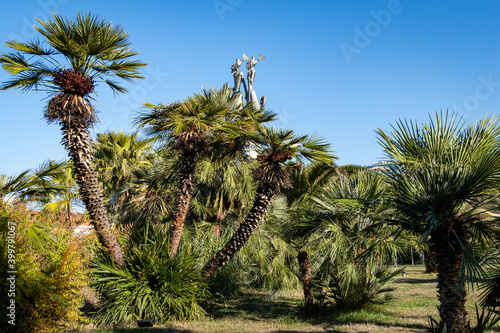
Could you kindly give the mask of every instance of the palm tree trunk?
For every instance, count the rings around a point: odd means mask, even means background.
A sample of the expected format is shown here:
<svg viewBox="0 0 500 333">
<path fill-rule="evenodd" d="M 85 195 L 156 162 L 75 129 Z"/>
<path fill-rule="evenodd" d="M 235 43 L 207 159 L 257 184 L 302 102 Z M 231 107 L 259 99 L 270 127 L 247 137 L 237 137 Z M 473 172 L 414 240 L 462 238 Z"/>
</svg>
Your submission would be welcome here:
<svg viewBox="0 0 500 333">
<path fill-rule="evenodd" d="M 249 239 L 255 229 L 256 230 L 263 220 L 264 216 L 274 200 L 277 190 L 277 186 L 269 184 L 261 184 L 257 190 L 256 197 L 252 207 L 245 219 L 232 237 L 220 251 L 204 266 L 203 271 L 206 276 L 211 276 L 215 271 L 219 269 L 235 254 L 240 250 Z"/>
<path fill-rule="evenodd" d="M 305 251 L 300 251 L 297 256 L 302 280 L 304 295 L 306 308 L 310 308 L 313 304 L 313 295 L 311 283 L 311 266 L 310 262 L 308 258 L 308 253 Z"/>
<path fill-rule="evenodd" d="M 217 220 L 212 226 L 213 230 L 213 235 L 216 240 L 220 239 L 220 238 L 222 234 L 222 221 Z"/>
<path fill-rule="evenodd" d="M 103 203 L 102 196 L 102 192 L 97 179 L 92 162 L 92 156 L 93 143 L 89 133 L 88 127 L 79 122 L 76 119 L 72 122 L 61 122 L 61 129 L 63 134 L 63 138 L 62 142 L 69 154 L 74 165 L 74 171 L 82 200 L 90 216 L 91 221 L 98 236 L 99 241 L 117 267 L 123 267 L 126 261 L 124 255 L 106 215 L 106 209 Z"/>
<path fill-rule="evenodd" d="M 467 331 L 467 313 L 465 309 L 466 295 L 465 283 L 460 278 L 460 268 L 463 254 L 462 245 L 466 243 L 463 230 L 455 230 L 455 234 L 451 233 L 447 228 L 442 227 L 431 234 L 431 249 L 436 255 L 438 278 L 438 291 L 440 303 L 439 310 L 442 324 L 446 324 L 448 332 L 457 332 L 461 333 Z"/>
<path fill-rule="evenodd" d="M 174 257 L 176 255 L 179 245 L 186 217 L 188 212 L 192 194 L 193 182 L 195 167 L 195 162 L 194 155 L 190 157 L 186 157 L 181 164 L 179 177 L 177 194 L 177 202 L 172 225 L 170 244 L 170 257 Z"/>
<path fill-rule="evenodd" d="M 432 273 L 436 272 L 436 271 L 437 266 L 435 258 L 436 254 L 431 250 L 424 250 L 423 253 L 423 263 L 425 266 L 425 273 Z"/>
</svg>

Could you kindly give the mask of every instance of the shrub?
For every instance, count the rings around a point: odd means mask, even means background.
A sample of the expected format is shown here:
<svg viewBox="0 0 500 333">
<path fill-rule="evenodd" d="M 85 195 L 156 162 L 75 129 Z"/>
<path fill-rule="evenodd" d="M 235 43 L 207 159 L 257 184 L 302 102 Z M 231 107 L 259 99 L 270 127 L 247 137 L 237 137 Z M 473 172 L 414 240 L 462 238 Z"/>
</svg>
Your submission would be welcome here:
<svg viewBox="0 0 500 333">
<path fill-rule="evenodd" d="M 390 285 L 396 276 L 400 275 L 404 268 L 394 269 L 390 266 L 381 265 L 376 263 L 360 264 L 350 263 L 337 268 L 337 270 L 316 284 L 316 299 L 319 300 L 319 305 L 332 305 L 338 310 L 351 310 L 360 309 L 371 304 L 382 304 L 392 299 L 389 292 L 395 290 Z"/>
<path fill-rule="evenodd" d="M 202 276 L 201 271 L 196 265 L 195 257 L 179 254 L 171 260 L 169 253 L 168 231 L 162 226 L 147 226 L 139 230 L 125 230 L 127 245 L 124 250 L 129 263 L 123 269 L 116 269 L 105 255 L 99 256 L 94 264 L 92 288 L 100 295 L 100 301 L 97 305 L 98 309 L 92 321 L 99 325 L 124 326 L 140 319 L 148 319 L 156 323 L 164 323 L 173 319 L 193 319 L 205 314 L 202 305 L 210 295 L 208 288 L 208 279 Z"/>
<path fill-rule="evenodd" d="M 2 214 L 1 224 L 0 251 L 1 256 L 0 267 L 2 274 L 10 270 L 7 266 L 7 250 L 8 238 L 6 233 L 8 222 L 15 223 L 16 228 L 15 245 L 15 251 L 16 289 L 15 293 L 16 309 L 16 326 L 17 332 L 43 332 L 58 331 L 62 328 L 82 320 L 79 309 L 83 302 L 82 289 L 88 281 L 88 271 L 87 266 L 90 259 L 90 253 L 89 249 L 95 241 L 92 236 L 78 237 L 57 218 L 45 215 L 31 216 L 31 212 L 21 205 L 17 205 L 13 207 L 0 207 Z M 2 304 L 10 300 L 6 298 L 7 293 L 2 292 Z M 2 282 L 7 277 L 1 276 Z M 2 318 L 8 318 L 2 313 Z"/>
<path fill-rule="evenodd" d="M 287 289 L 296 289 L 299 285 L 299 280 L 292 268 L 296 266 L 296 257 L 284 241 L 261 228 L 253 234 L 247 244 L 228 261 L 223 267 L 210 277 L 211 290 L 213 295 L 226 298 L 236 298 L 246 290 L 276 291 Z M 180 252 L 197 254 L 200 270 L 208 260 L 224 246 L 234 233 L 235 226 L 228 224 L 219 237 L 214 237 L 212 224 L 199 222 L 195 225 L 188 226 L 184 229 Z"/>
</svg>

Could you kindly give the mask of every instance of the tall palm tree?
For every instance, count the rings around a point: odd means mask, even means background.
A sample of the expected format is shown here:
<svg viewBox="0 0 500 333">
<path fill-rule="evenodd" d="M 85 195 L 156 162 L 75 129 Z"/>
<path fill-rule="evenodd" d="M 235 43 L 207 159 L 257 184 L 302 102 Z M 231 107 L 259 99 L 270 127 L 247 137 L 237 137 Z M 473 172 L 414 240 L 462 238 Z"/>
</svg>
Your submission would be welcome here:
<svg viewBox="0 0 500 333">
<path fill-rule="evenodd" d="M 494 219 L 485 214 L 490 208 L 500 184 L 500 129 L 498 117 L 487 117 L 468 125 L 454 114 L 436 114 L 430 120 L 419 125 L 415 122 L 399 121 L 390 134 L 378 128 L 379 141 L 393 165 L 387 170 L 390 186 L 390 193 L 397 213 L 393 223 L 420 236 L 421 242 L 429 244 L 430 250 L 434 252 L 437 264 L 438 280 L 439 310 L 442 328 L 446 327 L 446 331 L 463 332 L 468 328 L 465 308 L 466 296 L 464 277 L 468 272 L 468 279 L 474 279 L 481 272 L 481 268 L 474 259 L 472 248 L 482 241 L 489 238 L 493 231 L 492 223 Z"/>
<path fill-rule="evenodd" d="M 254 174 L 255 178 L 259 183 L 253 205 L 245 219 L 228 243 L 203 267 L 205 274 L 209 276 L 219 269 L 237 252 L 241 249 L 263 220 L 266 213 L 273 202 L 280 188 L 290 186 L 289 171 L 285 164 L 288 160 L 295 158 L 301 161 L 305 159 L 312 161 L 322 161 L 328 163 L 334 158 L 328 144 L 316 135 L 310 137 L 306 135 L 298 136 L 291 130 L 279 130 L 269 127 L 258 125 L 256 133 L 253 138 L 258 154 L 257 160 L 259 164 Z"/>
<path fill-rule="evenodd" d="M 252 124 L 251 120 L 268 121 L 273 119 L 275 116 L 263 110 L 256 110 L 250 105 L 239 108 L 238 99 L 232 96 L 232 90 L 226 85 L 219 89 L 205 89 L 201 92 L 185 99 L 181 102 L 175 102 L 168 105 L 157 105 L 145 104 L 146 110 L 137 117 L 136 124 L 141 128 L 145 128 L 147 133 L 163 141 L 166 147 L 173 150 L 177 154 L 179 161 L 177 200 L 172 227 L 170 242 L 170 254 L 173 258 L 177 251 L 191 200 L 194 183 L 195 171 L 199 161 L 213 153 L 212 148 L 217 147 L 231 151 L 242 149 L 245 142 L 232 135 L 228 137 L 227 133 L 235 133 L 234 129 L 240 127 L 247 129 Z"/>
<path fill-rule="evenodd" d="M 107 218 L 101 192 L 92 163 L 93 144 L 89 131 L 97 120 L 96 112 L 90 100 L 97 82 L 105 82 L 114 92 L 126 92 L 125 88 L 119 85 L 114 79 L 130 81 L 141 77 L 138 70 L 144 63 L 129 59 L 139 53 L 130 49 L 128 34 L 121 26 L 114 26 L 94 15 L 78 13 L 76 20 L 72 21 L 62 16 L 53 13 L 53 21 L 38 21 L 41 26 L 34 27 L 43 36 L 45 44 L 39 40 L 21 42 L 13 40 L 4 43 L 15 52 L 0 54 L 0 62 L 7 73 L 13 76 L 12 80 L 5 82 L 0 89 L 19 89 L 23 91 L 48 91 L 54 95 L 49 101 L 44 116 L 49 123 L 56 123 L 60 125 L 63 136 L 62 143 L 68 152 L 73 164 L 82 199 L 92 220 L 100 242 L 117 266 L 124 266 L 125 258 Z"/>
</svg>

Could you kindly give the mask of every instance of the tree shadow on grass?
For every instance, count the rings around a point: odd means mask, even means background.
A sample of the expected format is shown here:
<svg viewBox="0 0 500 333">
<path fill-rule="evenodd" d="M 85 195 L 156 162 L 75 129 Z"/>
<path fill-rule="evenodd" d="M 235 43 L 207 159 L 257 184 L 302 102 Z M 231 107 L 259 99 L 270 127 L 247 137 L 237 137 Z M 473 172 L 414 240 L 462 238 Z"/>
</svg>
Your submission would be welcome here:
<svg viewBox="0 0 500 333">
<path fill-rule="evenodd" d="M 402 284 L 402 283 L 407 284 L 420 284 L 433 283 L 437 283 L 437 277 L 433 277 L 433 278 L 424 279 L 406 278 L 401 278 L 395 281 L 395 283 Z"/>
<path fill-rule="evenodd" d="M 151 328 L 124 328 L 108 329 L 96 332 L 103 333 L 131 333 L 129 332 L 138 333 L 193 333 L 194 331 L 186 329 L 172 328 L 154 328 L 149 327 Z"/>
<path fill-rule="evenodd" d="M 259 297 L 251 296 L 247 298 L 245 297 L 226 303 L 225 307 L 219 309 L 211 315 L 214 319 L 221 318 L 232 318 L 239 319 L 243 318 L 251 321 L 265 321 L 270 319 L 274 319 L 316 326 L 322 326 L 322 328 L 316 331 L 307 331 L 312 333 L 317 332 L 345 332 L 345 327 L 348 323 L 335 320 L 336 311 L 329 307 L 316 307 L 307 311 L 291 298 L 277 299 L 270 299 L 266 297 Z M 402 328 L 409 329 L 426 330 L 427 326 L 420 324 L 405 324 L 378 322 L 367 320 L 349 320 L 353 324 L 359 324 L 372 325 L 380 327 Z M 284 329 L 271 332 L 275 333 L 293 333 L 304 332 L 299 329 Z"/>
<path fill-rule="evenodd" d="M 226 302 L 224 306 L 220 306 L 211 314 L 214 319 L 225 317 L 239 317 L 243 316 L 249 319 L 258 321 L 268 319 L 273 319 L 281 317 L 288 317 L 300 314 L 300 308 L 297 303 L 287 299 L 270 299 L 267 297 L 260 297 L 250 296 Z"/>
<path fill-rule="evenodd" d="M 367 322 L 361 321 L 359 322 L 352 322 L 352 324 L 367 324 L 372 325 L 383 328 L 390 328 L 394 329 L 395 328 L 416 329 L 425 331 L 429 329 L 426 325 L 418 324 L 394 324 L 375 322 Z M 346 331 L 335 327 L 341 326 L 345 326 L 347 324 L 345 323 L 334 323 L 325 328 L 325 331 L 328 332 L 337 333 L 344 332 Z M 359 333 L 363 333 L 363 331 L 356 331 Z M 368 332 L 370 331 L 365 331 Z"/>
</svg>

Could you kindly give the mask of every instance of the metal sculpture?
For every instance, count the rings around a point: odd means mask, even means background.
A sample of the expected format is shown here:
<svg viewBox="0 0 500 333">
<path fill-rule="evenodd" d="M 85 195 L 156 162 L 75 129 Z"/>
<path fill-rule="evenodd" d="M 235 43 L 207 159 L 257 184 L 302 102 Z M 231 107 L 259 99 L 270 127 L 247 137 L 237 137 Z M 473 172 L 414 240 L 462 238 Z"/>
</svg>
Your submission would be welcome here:
<svg viewBox="0 0 500 333">
<path fill-rule="evenodd" d="M 252 103 L 256 109 L 264 108 L 266 99 L 265 96 L 262 97 L 259 104 L 256 93 L 253 88 L 255 77 L 255 71 L 254 67 L 259 61 L 266 58 L 260 54 L 257 60 L 253 55 L 250 59 L 244 53 L 242 59 L 236 59 L 236 63 L 231 66 L 231 72 L 233 73 L 234 81 L 233 96 L 240 92 L 241 82 L 243 84 L 245 91 L 245 99 L 247 103 Z M 243 76 L 243 74 L 240 69 L 241 63 L 246 60 L 247 61 L 246 66 L 247 70 L 247 75 L 248 89 Z M 240 96 L 240 105 L 242 102 L 241 93 Z"/>
</svg>

